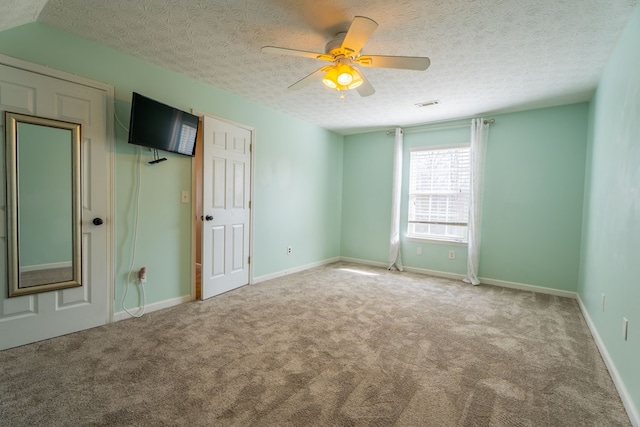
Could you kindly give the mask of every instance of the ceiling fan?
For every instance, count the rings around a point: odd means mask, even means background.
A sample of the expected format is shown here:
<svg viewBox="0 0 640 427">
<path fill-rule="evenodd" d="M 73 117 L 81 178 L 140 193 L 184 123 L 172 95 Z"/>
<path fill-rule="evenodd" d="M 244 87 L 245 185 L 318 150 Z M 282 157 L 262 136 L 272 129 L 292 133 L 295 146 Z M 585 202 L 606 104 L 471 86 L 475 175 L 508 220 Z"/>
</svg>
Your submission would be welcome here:
<svg viewBox="0 0 640 427">
<path fill-rule="evenodd" d="M 354 89 L 363 97 L 373 95 L 376 91 L 357 66 L 417 70 L 426 70 L 430 64 L 430 58 L 424 57 L 366 55 L 361 55 L 361 50 L 378 26 L 376 22 L 369 18 L 361 16 L 355 16 L 347 32 L 339 32 L 325 47 L 325 53 L 319 53 L 279 47 L 269 46 L 262 47 L 262 52 L 297 56 L 327 61 L 332 63 L 317 70 L 291 85 L 289 89 L 299 89 L 313 81 L 321 79 L 326 86 L 339 91 Z"/>
</svg>

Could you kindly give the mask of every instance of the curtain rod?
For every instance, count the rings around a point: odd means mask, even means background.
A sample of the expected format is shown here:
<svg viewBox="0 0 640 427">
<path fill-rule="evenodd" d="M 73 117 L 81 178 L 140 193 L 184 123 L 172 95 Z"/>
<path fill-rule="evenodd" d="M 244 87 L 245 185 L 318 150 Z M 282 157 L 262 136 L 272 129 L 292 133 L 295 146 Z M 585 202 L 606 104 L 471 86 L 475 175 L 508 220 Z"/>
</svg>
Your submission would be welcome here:
<svg viewBox="0 0 640 427">
<path fill-rule="evenodd" d="M 408 133 L 424 131 L 429 131 L 445 129 L 449 129 L 469 126 L 470 122 L 468 123 L 446 124 L 429 126 L 427 125 L 421 127 L 415 128 L 410 128 L 406 130 L 403 129 L 403 133 Z M 491 118 L 492 119 L 484 119 L 483 122 L 486 125 L 495 123 L 495 119 Z M 386 135 L 391 135 L 395 133 L 395 129 L 386 131 Z"/>
</svg>

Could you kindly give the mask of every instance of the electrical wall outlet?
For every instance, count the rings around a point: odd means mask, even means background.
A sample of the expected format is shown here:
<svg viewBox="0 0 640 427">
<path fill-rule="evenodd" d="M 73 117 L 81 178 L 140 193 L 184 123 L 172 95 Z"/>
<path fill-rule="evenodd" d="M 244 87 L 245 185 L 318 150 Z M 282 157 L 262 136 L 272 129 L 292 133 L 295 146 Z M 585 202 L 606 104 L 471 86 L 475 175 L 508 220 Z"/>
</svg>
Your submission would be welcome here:
<svg viewBox="0 0 640 427">
<path fill-rule="evenodd" d="M 147 283 L 146 282 L 147 278 L 146 273 L 146 267 L 143 267 L 139 270 L 138 275 L 138 279 L 141 284 Z"/>
<path fill-rule="evenodd" d="M 423 252 L 422 247 L 417 247 L 416 251 L 417 255 L 422 255 Z"/>
<path fill-rule="evenodd" d="M 449 253 L 448 257 L 450 260 L 454 260 L 456 256 L 456 254 L 454 250 L 450 250 Z"/>
<path fill-rule="evenodd" d="M 287 246 L 287 255 L 291 255 L 292 253 L 292 246 Z"/>
<path fill-rule="evenodd" d="M 190 195 L 188 190 L 182 190 L 181 193 L 181 203 L 189 203 L 190 197 L 189 197 Z"/>
</svg>

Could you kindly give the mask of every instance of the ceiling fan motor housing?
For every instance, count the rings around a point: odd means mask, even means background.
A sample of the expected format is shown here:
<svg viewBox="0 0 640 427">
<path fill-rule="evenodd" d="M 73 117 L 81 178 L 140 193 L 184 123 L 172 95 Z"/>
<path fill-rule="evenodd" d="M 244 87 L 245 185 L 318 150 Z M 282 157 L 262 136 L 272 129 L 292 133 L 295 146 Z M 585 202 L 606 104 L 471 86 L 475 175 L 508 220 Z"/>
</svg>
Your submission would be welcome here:
<svg viewBox="0 0 640 427">
<path fill-rule="evenodd" d="M 345 32 L 341 32 L 336 34 L 334 38 L 327 43 L 325 47 L 325 53 L 331 55 L 338 55 L 342 54 L 347 56 L 347 52 L 342 49 L 342 45 L 344 40 L 347 33 Z"/>
</svg>

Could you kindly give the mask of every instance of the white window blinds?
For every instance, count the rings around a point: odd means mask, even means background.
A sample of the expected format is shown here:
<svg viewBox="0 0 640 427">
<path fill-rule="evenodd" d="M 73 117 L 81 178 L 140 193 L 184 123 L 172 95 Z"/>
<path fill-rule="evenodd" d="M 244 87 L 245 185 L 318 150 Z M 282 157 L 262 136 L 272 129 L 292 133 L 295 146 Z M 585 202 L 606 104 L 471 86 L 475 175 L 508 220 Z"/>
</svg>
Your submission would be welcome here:
<svg viewBox="0 0 640 427">
<path fill-rule="evenodd" d="M 470 146 L 457 147 L 412 150 L 410 158 L 410 170 L 408 234 L 411 237 L 464 242 L 467 237 L 467 226 L 469 211 L 470 168 Z"/>
</svg>

